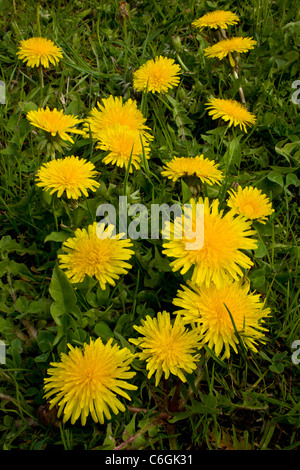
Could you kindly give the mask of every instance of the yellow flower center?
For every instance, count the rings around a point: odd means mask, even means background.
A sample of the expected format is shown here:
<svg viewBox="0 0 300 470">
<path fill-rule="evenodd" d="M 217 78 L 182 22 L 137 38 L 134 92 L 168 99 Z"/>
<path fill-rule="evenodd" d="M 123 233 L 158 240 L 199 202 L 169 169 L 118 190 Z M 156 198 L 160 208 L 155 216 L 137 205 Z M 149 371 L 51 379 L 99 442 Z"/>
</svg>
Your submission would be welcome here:
<svg viewBox="0 0 300 470">
<path fill-rule="evenodd" d="M 253 205 L 249 203 L 245 204 L 241 209 L 246 215 L 250 216 L 254 216 L 256 212 L 256 211 Z"/>
</svg>

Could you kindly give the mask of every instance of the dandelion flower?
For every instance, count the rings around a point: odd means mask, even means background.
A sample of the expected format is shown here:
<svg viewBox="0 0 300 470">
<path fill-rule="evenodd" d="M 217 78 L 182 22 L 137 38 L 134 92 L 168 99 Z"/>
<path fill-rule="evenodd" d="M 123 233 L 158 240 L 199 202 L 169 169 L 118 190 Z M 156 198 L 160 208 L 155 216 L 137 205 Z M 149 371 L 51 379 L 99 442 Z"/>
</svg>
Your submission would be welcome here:
<svg viewBox="0 0 300 470">
<path fill-rule="evenodd" d="M 101 160 L 106 164 L 112 164 L 127 168 L 131 157 L 131 162 L 129 171 L 133 173 L 133 167 L 139 170 L 141 159 L 144 150 L 145 158 L 149 158 L 149 153 L 150 149 L 147 141 L 139 131 L 130 129 L 128 126 L 116 124 L 114 126 L 106 128 L 98 132 L 99 141 L 96 146 L 99 149 L 110 152 Z"/>
<path fill-rule="evenodd" d="M 257 42 L 251 38 L 245 37 L 233 37 L 233 38 L 222 40 L 215 44 L 204 49 L 204 55 L 210 58 L 214 58 L 215 57 L 221 60 L 229 54 L 236 53 L 242 53 L 246 52 L 251 49 L 253 49 Z"/>
<path fill-rule="evenodd" d="M 133 86 L 138 91 L 146 91 L 154 93 L 156 92 L 161 93 L 166 93 L 169 88 L 173 88 L 179 84 L 180 79 L 178 75 L 180 72 L 180 67 L 173 59 L 161 56 L 159 56 L 144 63 L 134 74 L 133 79 Z"/>
<path fill-rule="evenodd" d="M 181 286 L 182 290 L 177 291 L 177 297 L 173 300 L 173 304 L 182 308 L 174 313 L 182 316 L 185 322 L 192 323 L 196 323 L 199 327 L 204 343 L 208 343 L 208 347 L 215 350 L 215 354 L 219 356 L 223 349 L 225 349 L 223 357 L 228 358 L 230 355 L 230 347 L 237 353 L 238 335 L 246 349 L 257 351 L 256 345 L 258 341 L 263 342 L 265 328 L 262 326 L 263 318 L 269 316 L 270 312 L 270 308 L 264 308 L 264 303 L 260 301 L 260 296 L 249 292 L 250 286 L 249 280 L 245 282 L 241 281 L 228 282 L 217 288 L 213 283 L 208 286 L 197 287 L 190 282 L 188 286 Z"/>
<path fill-rule="evenodd" d="M 228 206 L 237 214 L 242 214 L 248 219 L 255 220 L 261 223 L 265 224 L 268 216 L 272 214 L 274 211 L 270 202 L 269 198 L 256 188 L 250 187 L 246 187 L 242 189 L 240 185 L 236 191 L 232 190 L 229 191 L 230 196 L 227 202 Z"/>
<path fill-rule="evenodd" d="M 248 111 L 242 104 L 237 101 L 230 99 L 211 98 L 206 105 L 208 110 L 209 110 L 208 114 L 212 116 L 212 119 L 216 119 L 221 118 L 225 121 L 229 121 L 229 126 L 238 126 L 247 134 L 247 130 L 246 126 L 254 125 L 256 121 L 255 115 Z"/>
<path fill-rule="evenodd" d="M 92 108 L 89 116 L 85 121 L 84 128 L 86 129 L 88 138 L 90 128 L 92 137 L 95 141 L 99 140 L 99 133 L 105 129 L 112 127 L 116 124 L 123 125 L 134 131 L 138 131 L 148 139 L 146 140 L 152 140 L 153 136 L 148 132 L 151 129 L 144 124 L 146 120 L 141 112 L 137 107 L 136 101 L 129 99 L 124 103 L 122 97 L 109 96 L 109 97 L 102 100 L 102 105 L 98 102 L 96 107 Z"/>
<path fill-rule="evenodd" d="M 208 198 L 200 198 L 197 204 L 203 204 L 204 208 L 203 224 L 204 238 L 200 244 L 197 240 L 197 232 L 196 203 L 192 198 L 189 206 L 185 205 L 182 217 L 175 218 L 174 222 L 167 222 L 162 232 L 165 238 L 170 237 L 163 245 L 163 254 L 176 259 L 169 264 L 175 272 L 179 270 L 183 276 L 189 269 L 193 268 L 191 280 L 194 284 L 208 286 L 212 281 L 220 288 L 227 279 L 237 279 L 245 275 L 241 268 L 248 269 L 253 265 L 252 259 L 240 250 L 249 250 L 257 248 L 257 241 L 249 237 L 257 233 L 251 227 L 251 223 L 242 216 L 236 216 L 230 211 L 223 216 L 223 211 L 219 211 L 219 200 L 215 199 L 210 206 Z M 187 218 L 192 226 L 191 232 L 195 234 L 193 239 L 190 233 L 182 230 Z"/>
<path fill-rule="evenodd" d="M 171 374 L 178 376 L 183 382 L 187 382 L 184 373 L 191 374 L 196 368 L 195 362 L 197 359 L 196 355 L 193 355 L 200 346 L 200 337 L 197 329 L 188 330 L 179 316 L 178 316 L 172 324 L 169 312 L 164 311 L 158 313 L 157 318 L 151 318 L 148 314 L 145 320 L 142 320 L 142 326 L 133 326 L 143 336 L 136 339 L 130 339 L 128 340 L 143 350 L 139 354 L 139 358 L 147 362 L 146 368 L 148 371 L 148 379 L 154 374 L 156 379 L 155 384 L 157 386 L 163 374 L 167 380 Z"/>
<path fill-rule="evenodd" d="M 193 22 L 192 26 L 201 30 L 206 27 L 214 29 L 220 28 L 223 29 L 227 29 L 229 24 L 230 25 L 238 24 L 239 18 L 235 13 L 229 11 L 221 10 L 216 10 L 206 14 Z"/>
<path fill-rule="evenodd" d="M 50 409 L 57 405 L 59 418 L 63 413 L 63 423 L 71 418 L 71 424 L 75 423 L 80 416 L 83 427 L 89 414 L 95 422 L 104 423 L 104 417 L 111 420 L 111 411 L 115 414 L 125 411 L 125 405 L 119 400 L 118 395 L 127 399 L 131 399 L 125 390 L 134 390 L 138 388 L 126 381 L 136 374 L 130 371 L 130 365 L 134 357 L 128 348 L 120 348 L 117 344 L 112 345 L 112 338 L 104 345 L 99 337 L 96 341 L 90 340 L 89 344 L 85 343 L 82 348 L 72 346 L 68 344 L 70 350 L 68 354 L 62 353 L 60 362 L 50 363 L 51 367 L 47 370 L 49 377 L 44 379 L 45 398 L 50 400 Z"/>
<path fill-rule="evenodd" d="M 102 289 L 106 289 L 106 284 L 115 285 L 115 280 L 119 278 L 121 274 L 125 274 L 132 266 L 127 262 L 135 252 L 131 248 L 132 244 L 130 239 L 122 239 L 123 234 L 114 235 L 115 225 L 110 225 L 104 230 L 104 224 L 98 225 L 96 221 L 86 229 L 77 229 L 74 234 L 74 237 L 68 238 L 63 244 L 63 248 L 66 254 L 58 254 L 61 269 L 65 269 L 67 277 L 74 283 L 82 282 L 86 275 L 96 278 L 99 282 Z"/>
<path fill-rule="evenodd" d="M 58 111 L 55 107 L 52 111 L 47 105 L 46 109 L 39 108 L 38 110 L 33 110 L 28 112 L 26 117 L 33 126 L 40 128 L 45 131 L 45 133 L 49 135 L 49 138 L 59 136 L 62 140 L 74 143 L 73 139 L 67 133 L 83 134 L 83 131 L 79 130 L 74 127 L 83 121 L 72 115 L 64 114 L 63 110 Z"/>
<path fill-rule="evenodd" d="M 220 182 L 224 177 L 221 171 L 217 169 L 217 167 L 214 161 L 204 157 L 203 154 L 199 156 L 191 157 L 175 157 L 162 168 L 164 168 L 161 174 L 175 182 L 180 178 L 186 176 L 194 176 L 198 177 L 201 181 L 210 185 L 215 183 L 220 184 Z"/>
<path fill-rule="evenodd" d="M 85 159 L 80 159 L 76 156 L 67 156 L 69 157 L 62 158 L 45 163 L 37 172 L 37 186 L 41 187 L 45 190 L 51 190 L 50 195 L 57 191 L 57 196 L 60 198 L 65 191 L 67 198 L 77 199 L 83 194 L 88 197 L 88 189 L 94 191 L 100 186 L 99 182 L 92 179 L 97 173 L 93 164 Z"/>
<path fill-rule="evenodd" d="M 55 45 L 52 40 L 40 37 L 34 37 L 29 39 L 21 41 L 17 54 L 17 56 L 31 67 L 37 67 L 41 65 L 46 68 L 48 68 L 50 63 L 56 65 L 63 56 L 61 48 Z"/>
</svg>

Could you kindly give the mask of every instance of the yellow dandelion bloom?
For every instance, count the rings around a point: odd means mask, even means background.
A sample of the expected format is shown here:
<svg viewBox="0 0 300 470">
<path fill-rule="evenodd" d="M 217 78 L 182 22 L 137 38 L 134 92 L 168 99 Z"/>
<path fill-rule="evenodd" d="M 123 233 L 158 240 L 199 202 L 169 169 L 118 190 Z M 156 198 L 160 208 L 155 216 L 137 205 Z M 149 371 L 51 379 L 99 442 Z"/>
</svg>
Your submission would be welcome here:
<svg viewBox="0 0 300 470">
<path fill-rule="evenodd" d="M 254 48 L 257 42 L 251 38 L 245 37 L 235 37 L 223 40 L 222 40 L 215 44 L 204 49 L 204 55 L 210 58 L 214 58 L 215 57 L 221 60 L 229 54 L 234 53 L 244 53 Z"/>
<path fill-rule="evenodd" d="M 220 184 L 220 182 L 224 177 L 213 160 L 206 158 L 202 155 L 198 156 L 192 157 L 173 157 L 173 159 L 164 166 L 162 172 L 161 170 L 161 175 L 170 179 L 175 182 L 180 178 L 186 176 L 194 176 L 198 177 L 201 181 L 210 185 L 215 183 Z"/>
<path fill-rule="evenodd" d="M 76 116 L 64 114 L 63 110 L 58 111 L 55 107 L 52 111 L 47 105 L 46 109 L 40 108 L 36 110 L 29 111 L 26 116 L 30 123 L 30 124 L 43 130 L 52 137 L 59 136 L 62 140 L 67 141 L 74 143 L 73 139 L 67 133 L 83 134 L 83 131 L 74 127 L 83 121 L 79 120 Z"/>
<path fill-rule="evenodd" d="M 74 234 L 74 237 L 68 238 L 63 244 L 63 248 L 66 254 L 59 254 L 60 268 L 64 270 L 69 279 L 74 283 L 82 282 L 86 275 L 96 278 L 99 282 L 102 289 L 106 289 L 106 284 L 115 285 L 115 281 L 123 274 L 126 274 L 131 267 L 128 261 L 135 252 L 131 249 L 132 243 L 130 239 L 122 239 L 123 234 L 114 235 L 114 225 L 110 225 L 105 229 L 104 224 L 98 225 L 96 221 L 86 229 L 77 229 Z"/>
<path fill-rule="evenodd" d="M 174 319 L 176 320 L 172 323 L 168 312 L 164 311 L 158 313 L 157 318 L 152 318 L 148 315 L 145 320 L 141 320 L 142 326 L 133 326 L 143 336 L 136 339 L 132 338 L 128 340 L 143 350 L 138 355 L 141 360 L 146 360 L 147 363 L 146 368 L 148 371 L 148 379 L 155 375 L 155 384 L 158 385 L 163 374 L 167 380 L 171 374 L 178 376 L 183 382 L 187 382 L 184 373 L 192 373 L 196 368 L 197 355 L 193 355 L 200 346 L 200 337 L 197 329 L 188 330 L 179 316 Z"/>
<path fill-rule="evenodd" d="M 116 124 L 128 126 L 128 128 L 134 131 L 138 131 L 148 139 L 146 140 L 152 140 L 153 136 L 148 132 L 151 129 L 145 125 L 146 120 L 140 110 L 138 109 L 136 101 L 129 99 L 124 103 L 122 97 L 109 96 L 109 97 L 102 100 L 102 105 L 98 102 L 96 107 L 92 108 L 90 112 L 90 116 L 85 120 L 84 127 L 86 130 L 86 136 L 89 137 L 89 130 L 90 130 L 92 137 L 95 141 L 99 140 L 98 135 L 104 129 L 112 127 Z"/>
<path fill-rule="evenodd" d="M 53 362 L 47 372 L 50 377 L 44 379 L 45 398 L 50 400 L 50 409 L 58 405 L 58 418 L 63 414 L 63 423 L 71 418 L 71 424 L 75 424 L 80 416 L 83 427 L 86 423 L 89 414 L 95 422 L 104 423 L 104 417 L 111 420 L 111 411 L 115 414 L 125 411 L 125 405 L 119 400 L 118 395 L 129 400 L 132 400 L 125 390 L 134 390 L 138 388 L 126 381 L 134 376 L 135 372 L 130 371 L 130 365 L 134 357 L 128 348 L 121 348 L 117 345 L 112 343 L 112 338 L 104 345 L 99 337 L 96 341 L 90 340 L 89 344 L 85 343 L 82 348 L 72 346 L 68 344 L 70 350 L 68 354 L 62 353 L 60 362 Z"/>
<path fill-rule="evenodd" d="M 77 199 L 83 194 L 88 197 L 88 189 L 95 191 L 100 185 L 100 183 L 92 179 L 97 173 L 93 164 L 85 159 L 80 159 L 76 156 L 71 156 L 60 159 L 53 160 L 42 165 L 42 167 L 38 170 L 36 178 L 37 182 L 37 186 L 41 187 L 45 190 L 50 190 L 50 195 L 57 191 L 57 196 L 60 198 L 65 191 L 67 198 Z"/>
<path fill-rule="evenodd" d="M 162 232 L 164 238 L 169 237 L 169 241 L 163 243 L 163 254 L 176 259 L 169 264 L 175 272 L 179 270 L 183 276 L 193 266 L 191 281 L 195 284 L 209 286 L 212 281 L 220 288 L 227 279 L 237 279 L 245 275 L 241 268 L 248 269 L 253 265 L 252 259 L 240 250 L 249 250 L 257 248 L 257 241 L 249 237 L 257 233 L 251 227 L 251 223 L 242 216 L 236 216 L 230 211 L 223 216 L 223 211 L 219 211 L 219 200 L 215 199 L 210 206 L 208 198 L 200 198 L 197 203 L 191 198 L 189 207 L 185 205 L 182 217 L 178 217 L 172 222 L 167 223 Z M 203 226 L 204 236 L 200 243 L 197 237 L 197 228 L 196 204 L 203 204 L 204 208 Z M 185 226 L 185 218 L 191 225 L 190 232 L 181 229 Z"/>
<path fill-rule="evenodd" d="M 229 24 L 230 25 L 238 24 L 239 18 L 235 13 L 229 11 L 221 10 L 216 10 L 206 14 L 193 22 L 192 26 L 200 29 L 201 30 L 206 27 L 214 29 L 220 28 L 223 29 L 227 29 Z"/>
<path fill-rule="evenodd" d="M 211 98 L 206 105 L 208 110 L 209 110 L 208 114 L 212 116 L 212 119 L 216 119 L 221 118 L 225 121 L 229 121 L 229 126 L 238 126 L 247 134 L 247 130 L 246 126 L 254 125 L 256 121 L 255 115 L 248 111 L 244 105 L 235 100 L 229 99 Z"/>
<path fill-rule="evenodd" d="M 229 191 L 230 196 L 227 202 L 228 206 L 237 214 L 242 214 L 248 219 L 255 220 L 261 223 L 265 224 L 268 216 L 272 214 L 274 210 L 270 201 L 265 194 L 262 193 L 262 191 L 252 187 L 248 187 L 242 188 L 240 185 L 236 191 L 232 190 Z"/>
<path fill-rule="evenodd" d="M 174 313 L 182 316 L 185 322 L 192 323 L 196 323 L 199 327 L 204 343 L 208 343 L 208 347 L 215 350 L 215 353 L 218 357 L 224 348 L 223 358 L 230 357 L 230 347 L 237 353 L 238 334 L 246 349 L 257 351 L 256 345 L 258 341 L 264 342 L 264 331 L 268 331 L 262 325 L 264 317 L 270 316 L 270 308 L 264 308 L 264 304 L 261 300 L 259 295 L 249 292 L 250 286 L 250 282 L 235 281 L 225 283 L 218 288 L 213 284 L 206 286 L 197 287 L 190 282 L 188 286 L 182 286 L 172 304 L 182 308 Z"/>
<path fill-rule="evenodd" d="M 99 140 L 95 148 L 110 152 L 103 158 L 102 162 L 106 164 L 112 164 L 121 167 L 127 168 L 131 157 L 131 162 L 129 171 L 133 173 L 133 167 L 138 170 L 140 167 L 141 158 L 144 150 L 145 157 L 149 159 L 149 153 L 150 151 L 149 144 L 143 135 L 139 131 L 130 129 L 128 126 L 116 124 L 114 126 L 106 128 L 98 132 L 98 136 Z"/>
<path fill-rule="evenodd" d="M 139 68 L 133 75 L 133 86 L 138 91 L 146 91 L 154 93 L 156 92 L 161 93 L 167 93 L 169 89 L 178 85 L 180 80 L 178 75 L 181 70 L 179 66 L 173 59 L 161 56 L 158 56 L 148 61 Z"/>
<path fill-rule="evenodd" d="M 18 49 L 17 56 L 29 66 L 33 68 L 41 65 L 46 68 L 48 68 L 50 63 L 56 65 L 63 56 L 61 48 L 55 45 L 52 40 L 40 37 L 34 37 L 29 39 L 21 41 Z"/>
</svg>

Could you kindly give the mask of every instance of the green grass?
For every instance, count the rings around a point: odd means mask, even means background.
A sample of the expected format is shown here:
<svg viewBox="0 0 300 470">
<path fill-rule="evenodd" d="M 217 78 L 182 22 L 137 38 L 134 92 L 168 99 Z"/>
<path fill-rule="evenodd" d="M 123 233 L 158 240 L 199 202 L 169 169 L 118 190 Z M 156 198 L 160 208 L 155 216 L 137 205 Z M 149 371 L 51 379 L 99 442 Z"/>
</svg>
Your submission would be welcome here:
<svg viewBox="0 0 300 470">
<path fill-rule="evenodd" d="M 0 337 L 7 344 L 7 362 L 0 366 L 0 449 L 180 449 L 184 450 L 219 449 L 296 449 L 300 447 L 299 365 L 292 363 L 292 342 L 300 339 L 299 308 L 299 253 L 298 242 L 300 134 L 299 106 L 291 101 L 293 81 L 300 79 L 299 60 L 300 11 L 296 2 L 240 1 L 152 1 L 128 2 L 129 20 L 122 18 L 117 1 L 66 1 L 44 2 L 0 0 L 0 79 L 6 83 L 6 105 L 0 104 L 0 289 Z M 175 378 L 156 388 L 139 363 L 135 364 L 137 374 L 133 381 L 138 387 L 126 412 L 99 426 L 91 421 L 85 426 L 64 424 L 48 409 L 43 396 L 43 380 L 50 362 L 67 350 L 67 343 L 81 344 L 91 336 L 106 340 L 111 334 L 122 347 L 134 333 L 132 325 L 148 314 L 153 315 L 164 309 L 173 311 L 172 301 L 182 280 L 180 274 L 170 271 L 169 262 L 161 253 L 161 240 L 135 241 L 133 268 L 116 286 L 103 292 L 96 282 L 86 280 L 75 295 L 76 308 L 72 314 L 53 315 L 51 290 L 57 257 L 62 241 L 76 229 L 96 221 L 96 207 L 104 201 L 117 205 L 119 195 L 131 195 L 138 190 L 142 204 L 185 202 L 190 193 L 186 185 L 168 183 L 160 177 L 161 166 L 173 156 L 194 156 L 202 153 L 218 162 L 226 177 L 221 187 L 208 187 L 205 194 L 212 199 L 218 197 L 224 205 L 227 190 L 235 182 L 257 186 L 271 198 L 275 212 L 265 225 L 255 224 L 260 244 L 252 255 L 255 264 L 249 273 L 252 290 L 259 292 L 271 309 L 266 342 L 256 353 L 243 351 L 224 362 L 207 348 L 202 349 L 197 371 L 180 389 Z M 111 94 L 137 100 L 155 137 L 151 147 L 151 158 L 141 171 L 126 175 L 100 163 L 104 153 L 95 150 L 91 140 L 78 138 L 63 154 L 81 156 L 91 160 L 101 173 L 101 188 L 71 208 L 41 191 L 34 183 L 35 171 L 49 158 L 39 144 L 40 133 L 33 130 L 26 118 L 28 110 L 48 105 L 85 118 L 96 102 Z M 235 80 L 226 61 L 206 59 L 202 53 L 213 37 L 206 29 L 201 34 L 190 27 L 193 20 L 216 8 L 225 8 L 237 13 L 241 22 L 229 30 L 231 34 L 252 36 L 258 45 L 250 52 L 241 56 L 239 79 Z M 147 99 L 133 90 L 132 74 L 143 62 L 159 54 L 172 56 L 182 67 L 181 83 L 166 96 L 147 95 Z M 44 71 L 44 87 L 41 91 L 39 72 L 26 66 L 15 57 L 19 41 L 40 33 L 63 48 L 64 58 L 57 67 Z M 210 96 L 239 99 L 239 85 L 243 88 L 249 109 L 257 116 L 257 124 L 245 134 L 211 119 L 203 106 Z"/>
</svg>

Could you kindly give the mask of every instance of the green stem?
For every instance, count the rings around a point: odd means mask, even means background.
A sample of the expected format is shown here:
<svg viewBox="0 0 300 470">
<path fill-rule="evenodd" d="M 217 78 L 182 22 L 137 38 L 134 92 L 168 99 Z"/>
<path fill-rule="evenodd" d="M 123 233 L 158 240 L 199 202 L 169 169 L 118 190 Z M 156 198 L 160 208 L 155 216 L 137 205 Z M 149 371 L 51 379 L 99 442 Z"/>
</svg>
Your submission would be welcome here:
<svg viewBox="0 0 300 470">
<path fill-rule="evenodd" d="M 69 208 L 69 204 L 72 204 L 72 200 L 73 202 L 72 198 L 70 201 L 66 201 L 62 200 L 63 201 L 63 205 L 67 215 L 69 219 L 70 225 L 70 227 L 73 227 L 73 218 L 71 212 Z"/>
<path fill-rule="evenodd" d="M 239 73 L 238 75 L 239 70 L 238 63 L 238 59 L 234 59 L 231 53 L 229 51 L 228 58 L 229 56 L 229 61 L 232 68 L 234 77 L 237 80 L 239 77 Z M 240 98 L 243 105 L 246 106 L 246 101 L 243 89 L 242 87 L 239 87 L 238 91 L 239 91 Z M 219 40 L 227 39 L 227 37 L 226 33 L 222 28 L 220 32 L 218 30 L 218 36 Z"/>
<path fill-rule="evenodd" d="M 147 120 L 148 108 L 147 103 L 147 99 L 148 95 L 147 90 L 142 93 L 141 104 L 141 111 L 145 119 L 146 118 Z"/>
<path fill-rule="evenodd" d="M 180 55 L 178 54 L 180 53 L 176 53 L 176 57 L 181 66 L 186 72 L 190 72 L 190 71 L 187 66 L 186 66 L 182 60 Z"/>
<path fill-rule="evenodd" d="M 230 124 L 228 124 L 222 136 L 221 137 L 220 141 L 218 145 L 217 151 L 217 155 L 219 156 L 220 159 L 221 155 L 220 154 L 222 149 L 223 143 L 223 141 L 228 130 L 230 126 Z"/>
<path fill-rule="evenodd" d="M 38 3 L 36 8 L 36 12 L 37 24 L 38 36 L 41 37 L 41 33 L 40 18 L 39 10 L 40 8 L 40 4 Z"/>
<path fill-rule="evenodd" d="M 90 207 L 89 202 L 89 198 L 85 196 L 85 201 L 88 209 L 89 215 L 91 219 L 91 223 L 93 223 L 95 219 Z"/>
<path fill-rule="evenodd" d="M 42 107 L 43 97 L 44 85 L 43 70 L 43 66 L 41 65 L 39 65 L 39 71 L 40 87 L 40 91 L 41 105 Z"/>
<path fill-rule="evenodd" d="M 43 75 L 43 68 L 41 64 L 39 67 L 40 91 L 41 101 L 41 105 L 42 107 L 43 95 L 44 82 Z M 40 17 L 40 11 L 39 13 L 40 8 L 40 4 L 38 1 L 36 8 L 36 16 L 37 26 L 38 36 L 40 37 L 42 36 L 41 32 Z"/>
<path fill-rule="evenodd" d="M 56 231 L 58 232 L 58 222 L 55 209 L 55 199 L 56 201 L 55 195 L 53 195 L 52 200 L 52 204 L 53 214 L 55 222 Z"/>
</svg>

